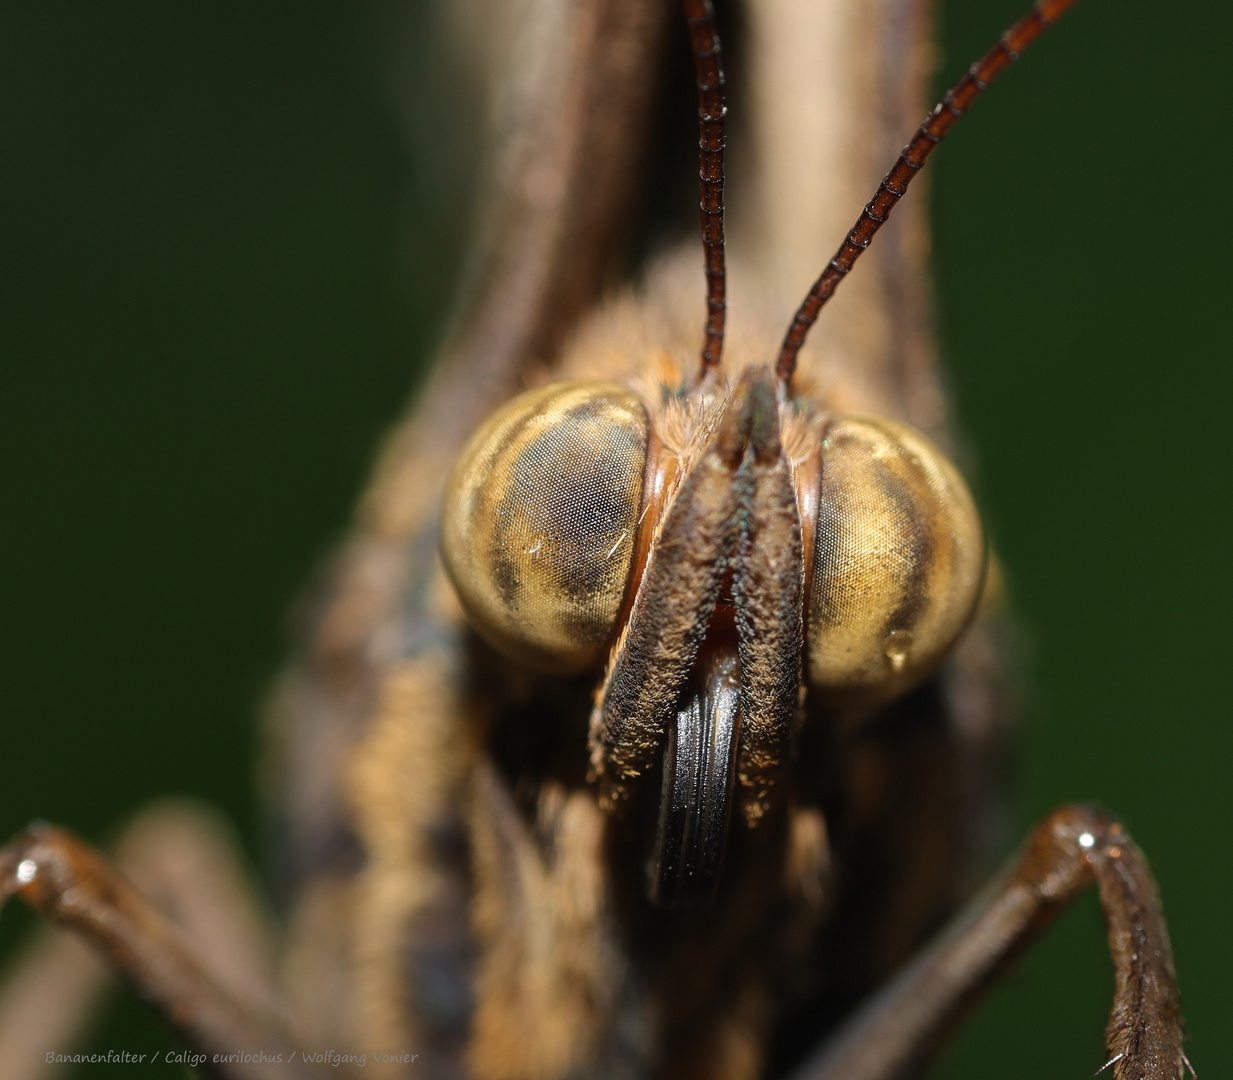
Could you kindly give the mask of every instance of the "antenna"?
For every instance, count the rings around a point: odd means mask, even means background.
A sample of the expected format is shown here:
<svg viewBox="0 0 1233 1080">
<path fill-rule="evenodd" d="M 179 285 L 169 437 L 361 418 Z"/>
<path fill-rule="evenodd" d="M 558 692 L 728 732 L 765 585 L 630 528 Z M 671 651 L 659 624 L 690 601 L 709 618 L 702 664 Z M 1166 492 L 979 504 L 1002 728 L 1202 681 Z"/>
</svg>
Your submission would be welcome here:
<svg viewBox="0 0 1233 1080">
<path fill-rule="evenodd" d="M 1003 34 L 1000 39 L 942 98 L 912 137 L 836 253 L 799 308 L 784 339 L 775 369 L 785 386 L 790 385 L 800 348 L 821 310 L 886 219 L 934 149 L 975 100 L 1005 68 L 1009 66 L 1038 35 L 1072 5 L 1076 0 L 1039 0 L 1032 10 Z"/>
<path fill-rule="evenodd" d="M 719 38 L 711 0 L 683 0 L 695 66 L 695 76 L 699 102 L 700 204 L 707 288 L 707 316 L 705 341 L 701 355 L 700 380 L 720 363 L 725 324 L 726 298 L 723 198 L 725 133 L 724 124 L 726 109 L 723 100 L 724 79 Z"/>
</svg>

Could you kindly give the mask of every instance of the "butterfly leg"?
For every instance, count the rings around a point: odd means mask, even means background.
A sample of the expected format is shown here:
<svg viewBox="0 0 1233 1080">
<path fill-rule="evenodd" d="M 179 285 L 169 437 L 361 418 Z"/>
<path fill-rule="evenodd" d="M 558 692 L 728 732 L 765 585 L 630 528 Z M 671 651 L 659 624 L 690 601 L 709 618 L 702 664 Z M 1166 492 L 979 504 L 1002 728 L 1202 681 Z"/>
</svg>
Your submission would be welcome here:
<svg viewBox="0 0 1233 1080">
<path fill-rule="evenodd" d="M 883 991 L 859 1010 L 843 1031 L 798 1070 L 791 1080 L 886 1080 L 915 1072 L 966 1008 L 1017 953 L 1088 885 L 1098 885 L 1115 972 L 1115 995 L 1106 1034 L 1111 1073 L 1119 1080 L 1180 1080 L 1183 1075 L 1182 1029 L 1172 954 L 1157 889 L 1144 857 L 1121 826 L 1102 812 L 1084 805 L 1060 808 L 1037 827 L 1008 869 Z"/>
<path fill-rule="evenodd" d="M 68 831 L 45 824 L 32 825 L 0 851 L 0 903 L 17 894 L 57 927 L 73 931 L 123 976 L 197 1048 L 212 1055 L 257 1054 L 258 1062 L 219 1063 L 216 1071 L 229 1076 L 299 1076 L 298 1051 L 306 1044 L 294 1035 L 272 988 L 267 940 L 258 910 L 249 895 L 232 848 L 220 826 L 202 810 L 178 805 L 157 807 L 141 815 L 126 832 L 117 850 L 118 867 Z M 71 940 L 44 930 L 0 991 L 0 1000 L 16 1011 L 0 1017 L 0 1059 L 11 1063 L 6 1076 L 35 1076 L 49 1049 L 59 1049 L 88 1018 L 107 980 L 97 963 Z M 34 992 L 53 1005 L 32 1027 L 19 1023 Z M 19 1060 L 30 1063 L 25 1072 L 17 1071 Z"/>
</svg>

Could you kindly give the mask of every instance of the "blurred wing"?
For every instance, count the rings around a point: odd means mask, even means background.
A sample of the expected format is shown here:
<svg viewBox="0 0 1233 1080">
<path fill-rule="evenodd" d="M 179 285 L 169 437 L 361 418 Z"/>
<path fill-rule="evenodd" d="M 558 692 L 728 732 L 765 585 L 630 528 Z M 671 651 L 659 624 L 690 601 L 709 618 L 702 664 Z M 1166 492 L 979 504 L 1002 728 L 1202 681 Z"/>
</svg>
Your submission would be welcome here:
<svg viewBox="0 0 1233 1080">
<path fill-rule="evenodd" d="M 487 67 L 491 147 L 486 166 L 482 219 L 462 301 L 431 375 L 410 413 L 390 438 L 349 540 L 327 569 L 309 605 L 298 660 L 285 671 L 269 711 L 268 793 L 274 818 L 275 878 L 289 911 L 291 980 L 307 995 L 298 1003 L 308 1023 L 345 1041 L 352 957 L 348 927 L 353 916 L 351 883 L 374 856 L 357 841 L 343 774 L 356 743 L 367 736 L 393 666 L 420 664 L 439 678 L 441 695 L 463 694 L 462 633 L 453 609 L 436 591 L 437 503 L 459 445 L 482 418 L 517 387 L 527 369 L 552 362 L 557 344 L 595 298 L 613 259 L 638 158 L 638 133 L 644 130 L 661 25 L 670 11 L 660 0 L 484 0 L 450 7 L 482 39 L 472 43 Z M 433 932 L 440 941 L 465 932 L 465 912 L 456 906 Z M 440 704 L 424 721 L 448 732 L 452 705 Z M 422 769 L 448 772 L 448 763 L 419 762 Z"/>
<path fill-rule="evenodd" d="M 779 342 L 795 310 L 930 107 L 934 62 L 932 0 L 837 0 L 827 4 L 787 0 L 759 0 L 744 5 L 751 40 L 749 126 L 752 153 L 744 186 L 733 192 L 732 246 L 738 267 L 748 267 L 749 278 L 734 282 L 733 317 L 751 309 L 767 321 L 760 334 Z M 923 190 L 912 190 L 836 296 L 801 356 L 801 375 L 824 386 L 846 385 L 864 410 L 899 416 L 946 444 L 945 402 L 937 380 L 929 282 L 927 198 Z"/>
<path fill-rule="evenodd" d="M 490 410 L 518 387 L 518 376 L 530 365 L 551 363 L 562 337 L 596 298 L 618 243 L 637 169 L 662 27 L 671 6 L 646 0 L 528 0 L 512 6 L 485 2 L 465 20 L 474 33 L 490 37 L 479 51 L 496 72 L 490 81 L 489 138 L 482 220 L 459 315 L 415 415 L 435 449 L 444 438 L 448 455 Z"/>
</svg>

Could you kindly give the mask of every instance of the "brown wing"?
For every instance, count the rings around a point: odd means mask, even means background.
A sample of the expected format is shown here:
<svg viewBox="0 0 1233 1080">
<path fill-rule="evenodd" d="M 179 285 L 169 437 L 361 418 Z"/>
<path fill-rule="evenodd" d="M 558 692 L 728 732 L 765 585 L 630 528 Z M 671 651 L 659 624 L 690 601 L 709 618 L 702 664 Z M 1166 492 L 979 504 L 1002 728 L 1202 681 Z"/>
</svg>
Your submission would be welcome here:
<svg viewBox="0 0 1233 1080">
<path fill-rule="evenodd" d="M 733 318 L 740 319 L 749 300 L 763 323 L 759 335 L 782 339 L 795 308 L 823 268 L 930 105 L 932 10 L 931 0 L 843 0 L 822 4 L 785 0 L 745 4 L 753 48 L 749 58 L 752 93 L 747 108 L 751 161 L 737 161 L 732 189 L 732 242 L 738 265 L 750 266 L 749 278 L 733 282 Z M 928 266 L 928 232 L 925 193 L 913 191 L 839 292 L 800 360 L 807 381 L 839 387 L 864 410 L 899 416 L 939 438 L 945 422 L 944 401 L 937 385 Z"/>
<path fill-rule="evenodd" d="M 498 3 L 471 10 L 474 24 L 486 30 L 498 76 L 490 80 L 490 122 L 497 133 L 487 165 L 485 210 L 463 303 L 427 384 L 407 419 L 391 436 L 351 537 L 327 570 L 310 611 L 300 655 L 281 680 L 269 716 L 271 743 L 267 773 L 275 826 L 277 877 L 291 913 L 291 972 L 309 1021 L 347 1041 L 353 958 L 344 934 L 352 903 L 350 883 L 366 861 L 348 820 L 342 763 L 367 726 L 391 665 L 424 652 L 448 654 L 461 647 L 453 614 L 435 606 L 429 588 L 436 559 L 436 507 L 442 482 L 463 439 L 532 365 L 551 363 L 559 341 L 596 295 L 613 258 L 628 199 L 665 5 L 654 0 L 531 0 L 517 5 L 518 33 L 503 34 L 511 12 Z M 445 916 L 436 936 L 446 943 L 463 932 Z"/>
</svg>

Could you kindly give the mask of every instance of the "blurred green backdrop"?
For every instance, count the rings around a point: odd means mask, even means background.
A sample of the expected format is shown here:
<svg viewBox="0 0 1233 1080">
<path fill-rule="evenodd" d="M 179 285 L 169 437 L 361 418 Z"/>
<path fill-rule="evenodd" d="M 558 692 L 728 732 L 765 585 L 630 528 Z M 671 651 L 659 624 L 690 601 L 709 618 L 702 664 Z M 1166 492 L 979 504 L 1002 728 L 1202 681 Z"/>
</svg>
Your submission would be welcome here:
<svg viewBox="0 0 1233 1080">
<path fill-rule="evenodd" d="M 0 687 L 0 835 L 45 816 L 101 841 L 139 804 L 165 793 L 197 794 L 225 810 L 255 852 L 254 712 L 285 647 L 280 627 L 297 590 L 344 528 L 380 434 L 397 413 L 437 337 L 459 268 L 476 151 L 462 95 L 423 2 L 144 4 L 49 0 L 0 7 Z M 1227 296 L 1233 222 L 1219 186 L 1233 164 L 1233 8 L 1216 0 L 1088 0 L 983 101 L 931 165 L 943 340 L 985 510 L 1006 567 L 1023 634 L 1026 706 L 1014 817 L 1017 832 L 1059 802 L 1095 798 L 1122 814 L 1155 864 L 1170 917 L 1197 1068 L 1219 1076 L 1233 1065 L 1223 1026 L 1233 954 L 1225 912 L 1233 881 L 1224 847 L 1233 833 L 1225 640 L 1230 581 Z M 1098 1064 L 1110 980 L 1097 904 L 1089 897 L 978 1014 L 934 1072 L 948 1080 L 1090 1075 Z M 943 77 L 950 80 L 1019 12 L 1023 0 L 946 0 L 942 14 Z M 172 1047 L 175 1041 L 129 997 L 117 995 L 91 1043 L 99 1048 Z M 13 908 L 0 921 L 0 949 L 8 949 L 30 920 Z"/>
</svg>

